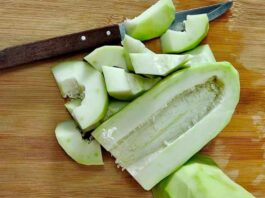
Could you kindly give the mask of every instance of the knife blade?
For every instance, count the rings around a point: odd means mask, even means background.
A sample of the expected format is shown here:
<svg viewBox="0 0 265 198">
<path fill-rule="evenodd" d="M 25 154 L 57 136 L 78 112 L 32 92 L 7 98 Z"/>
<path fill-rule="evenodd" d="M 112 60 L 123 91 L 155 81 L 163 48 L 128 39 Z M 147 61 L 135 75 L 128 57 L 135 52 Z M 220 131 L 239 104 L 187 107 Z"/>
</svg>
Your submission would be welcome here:
<svg viewBox="0 0 265 198">
<path fill-rule="evenodd" d="M 208 6 L 196 8 L 195 9 L 185 10 L 177 12 L 176 11 L 175 19 L 170 27 L 170 29 L 178 31 L 183 31 L 185 28 L 184 23 L 183 23 L 186 19 L 187 15 L 189 15 L 202 14 L 207 13 L 210 22 L 222 15 L 233 6 L 233 0 L 229 0 L 229 1 Z"/>
<path fill-rule="evenodd" d="M 48 39 L 26 44 L 10 47 L 4 49 L 0 51 L 0 69 L 2 69 L 36 61 L 50 58 L 65 54 L 76 52 L 86 49 L 91 49 L 103 45 L 117 43 L 123 39 L 126 32 L 124 23 L 121 23 L 108 26 L 90 30 L 85 31 Z M 182 31 L 185 29 L 183 22 L 186 18 L 187 15 L 207 13 L 210 21 L 220 16 L 228 10 L 234 2 L 230 0 L 226 2 L 208 6 L 187 10 L 176 12 L 176 19 L 172 24 L 170 28 L 175 30 Z"/>
</svg>

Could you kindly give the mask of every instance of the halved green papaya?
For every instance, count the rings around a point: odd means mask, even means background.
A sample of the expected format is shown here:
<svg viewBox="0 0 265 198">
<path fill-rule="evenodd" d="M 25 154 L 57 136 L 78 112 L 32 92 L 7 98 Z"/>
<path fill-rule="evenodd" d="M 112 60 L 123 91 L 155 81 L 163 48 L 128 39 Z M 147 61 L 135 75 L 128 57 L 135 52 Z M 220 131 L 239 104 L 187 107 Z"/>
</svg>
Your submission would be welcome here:
<svg viewBox="0 0 265 198">
<path fill-rule="evenodd" d="M 157 37 L 161 36 L 169 27 L 175 18 L 175 7 L 172 1 L 173 0 L 159 0 L 159 1 L 140 15 L 132 20 L 128 20 L 124 22 L 125 24 L 126 33 L 131 36 L 137 39 L 142 41 L 151 39 Z"/>
<path fill-rule="evenodd" d="M 124 40 L 123 38 L 122 44 L 124 48 L 125 52 L 126 62 L 128 70 L 133 71 L 133 69 L 131 61 L 129 55 L 129 53 L 149 53 L 154 54 L 154 52 L 153 52 L 146 47 L 141 41 L 133 38 L 127 35 L 125 35 Z"/>
<path fill-rule="evenodd" d="M 255 197 L 244 189 L 244 188 L 237 184 L 228 177 L 222 171 L 211 158 L 201 155 L 196 155 L 192 158 L 175 172 L 168 177 L 163 180 L 152 190 L 154 198 L 253 198 Z"/>
<path fill-rule="evenodd" d="M 203 45 L 199 46 L 192 50 L 186 52 L 183 54 L 187 54 L 192 55 L 192 57 L 186 64 L 185 62 L 185 66 L 192 66 L 199 65 L 203 63 L 209 63 L 216 62 L 216 60 L 210 47 L 208 44 Z"/>
<path fill-rule="evenodd" d="M 97 48 L 89 54 L 83 58 L 96 69 L 101 72 L 102 72 L 102 66 L 108 65 L 109 66 L 114 66 L 122 68 L 127 69 L 126 61 L 125 57 L 125 53 L 124 48 L 120 46 L 115 46 L 108 45 L 104 46 Z"/>
<path fill-rule="evenodd" d="M 164 79 L 149 91 L 136 99 L 119 112 L 98 127 L 92 134 L 98 142 L 116 158 L 116 162 L 124 168 L 141 184 L 144 189 L 149 190 L 156 184 L 186 162 L 192 156 L 217 135 L 227 124 L 230 120 L 237 104 L 239 100 L 240 86 L 238 73 L 230 63 L 226 62 L 220 62 L 216 63 L 209 63 L 194 67 L 190 67 L 176 72 Z"/>
<path fill-rule="evenodd" d="M 187 20 L 184 22 L 185 26 L 185 30 L 184 32 L 180 31 L 169 30 L 164 34 L 161 37 L 161 46 L 163 53 L 178 53 L 193 49 L 194 48 L 207 36 L 209 27 L 209 22 L 207 14 L 200 14 L 198 15 L 189 15 L 187 16 Z"/>
<path fill-rule="evenodd" d="M 103 163 L 100 144 L 95 140 L 87 140 L 82 138 L 81 132 L 78 128 L 78 127 L 73 120 L 68 120 L 70 121 L 65 121 L 58 124 L 55 130 L 56 137 L 59 144 L 68 155 L 74 160 L 80 164 L 87 165 L 103 165 Z"/>
<path fill-rule="evenodd" d="M 99 122 L 103 119 L 107 110 L 108 101 L 108 97 L 103 76 L 100 72 L 93 68 L 85 62 L 81 61 L 69 61 L 67 62 L 63 62 L 52 68 L 52 71 L 59 88 L 63 97 L 70 99 L 65 105 L 69 112 L 79 125 L 83 132 L 86 132 L 96 127 Z"/>
<path fill-rule="evenodd" d="M 145 78 L 139 75 L 134 74 L 126 72 L 124 69 L 120 68 L 113 67 L 103 66 L 103 72 L 107 89 L 109 95 L 117 99 L 122 100 L 131 100 L 135 98 L 144 92 L 148 90 L 154 86 L 160 79 L 161 78 Z"/>
</svg>

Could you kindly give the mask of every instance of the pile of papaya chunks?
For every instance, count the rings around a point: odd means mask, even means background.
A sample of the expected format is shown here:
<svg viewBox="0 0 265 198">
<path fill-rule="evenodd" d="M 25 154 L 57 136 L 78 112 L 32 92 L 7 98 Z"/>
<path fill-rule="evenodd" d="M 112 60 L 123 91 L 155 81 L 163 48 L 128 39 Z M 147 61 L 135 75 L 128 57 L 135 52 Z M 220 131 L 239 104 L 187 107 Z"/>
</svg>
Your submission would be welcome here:
<svg viewBox="0 0 265 198">
<path fill-rule="evenodd" d="M 120 46 L 103 46 L 96 49 L 86 56 L 83 61 L 69 61 L 61 63 L 51 69 L 61 93 L 66 100 L 65 106 L 71 115 L 73 119 L 58 124 L 55 133 L 59 144 L 70 157 L 77 162 L 84 165 L 103 165 L 101 146 L 111 153 L 116 159 L 117 164 L 128 171 L 141 186 L 147 190 L 153 189 L 154 198 L 248 198 L 253 196 L 240 186 L 227 177 L 210 158 L 196 153 L 219 133 L 229 122 L 239 100 L 240 90 L 239 74 L 229 62 L 217 62 L 208 44 L 199 45 L 208 34 L 209 24 L 207 14 L 189 15 L 184 23 L 185 31 L 177 31 L 169 28 L 175 18 L 175 6 L 171 0 L 160 0 L 155 4 L 135 19 L 124 21 L 126 34 Z M 161 41 L 161 54 L 155 53 L 146 47 L 143 42 L 158 37 Z"/>
</svg>

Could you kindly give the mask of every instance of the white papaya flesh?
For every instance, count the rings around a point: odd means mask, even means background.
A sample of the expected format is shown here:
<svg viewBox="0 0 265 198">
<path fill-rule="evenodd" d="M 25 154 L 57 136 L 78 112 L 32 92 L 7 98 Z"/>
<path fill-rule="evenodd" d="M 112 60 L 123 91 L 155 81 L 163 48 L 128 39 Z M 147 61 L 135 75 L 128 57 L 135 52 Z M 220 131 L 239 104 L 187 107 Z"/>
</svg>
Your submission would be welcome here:
<svg viewBox="0 0 265 198">
<path fill-rule="evenodd" d="M 135 73 L 140 74 L 148 75 L 165 76 L 174 71 L 175 71 L 180 68 L 187 62 L 191 59 L 192 56 L 188 55 L 183 55 L 163 54 L 151 54 L 143 53 L 139 54 L 135 53 L 130 53 L 130 57 Z"/>
<path fill-rule="evenodd" d="M 230 63 L 226 62 L 218 62 L 216 63 L 209 63 L 194 67 L 190 67 L 176 72 L 161 81 L 149 91 L 136 99 L 129 104 L 123 109 L 98 127 L 92 134 L 98 142 L 116 158 L 116 162 L 130 173 L 141 185 L 144 189 L 149 190 L 160 181 L 186 162 L 191 157 L 211 140 L 227 125 L 231 118 L 239 99 L 240 87 L 239 77 L 238 73 Z"/>
<path fill-rule="evenodd" d="M 131 61 L 129 55 L 129 53 L 149 53 L 154 54 L 154 52 L 153 52 L 146 47 L 141 41 L 133 38 L 128 35 L 125 35 L 124 40 L 123 38 L 122 44 L 124 48 L 125 52 L 126 62 L 128 70 L 133 71 L 133 69 Z"/>
<path fill-rule="evenodd" d="M 103 72 L 108 93 L 114 98 L 121 100 L 131 100 L 153 87 L 160 79 L 161 78 L 146 78 L 139 75 L 134 74 L 126 72 L 124 69 L 120 68 L 113 67 L 103 66 Z"/>
<path fill-rule="evenodd" d="M 186 64 L 185 62 L 185 66 L 194 66 L 199 65 L 203 63 L 209 63 L 216 62 L 216 60 L 210 47 L 208 44 L 203 45 L 199 46 L 192 50 L 186 52 L 185 54 L 193 55 L 192 56 L 192 57 Z"/>
<path fill-rule="evenodd" d="M 102 72 L 102 66 L 108 65 L 109 66 L 113 66 L 123 68 L 127 70 L 127 68 L 125 56 L 125 52 L 123 47 L 119 46 L 111 46 L 105 45 L 107 46 L 103 46 L 96 49 L 86 56 L 85 55 L 84 60 L 88 62 L 90 64 L 96 69 L 101 72 Z"/>
</svg>

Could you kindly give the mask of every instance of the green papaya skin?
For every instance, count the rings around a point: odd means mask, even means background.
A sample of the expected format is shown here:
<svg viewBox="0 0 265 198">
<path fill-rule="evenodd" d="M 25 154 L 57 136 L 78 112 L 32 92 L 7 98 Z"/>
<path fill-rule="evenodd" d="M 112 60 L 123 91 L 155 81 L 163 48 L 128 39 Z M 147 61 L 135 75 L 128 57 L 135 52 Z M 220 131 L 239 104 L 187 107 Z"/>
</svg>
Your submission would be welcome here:
<svg viewBox="0 0 265 198">
<path fill-rule="evenodd" d="M 159 0 L 159 1 L 147 10 L 137 17 L 131 20 L 124 21 L 125 25 L 126 33 L 136 39 L 143 41 L 152 39 L 161 36 L 169 27 L 175 18 L 175 8 L 173 3 L 172 0 Z"/>
<path fill-rule="evenodd" d="M 103 161 L 102 156 L 100 144 L 95 140 L 89 140 L 83 139 L 82 135 L 80 130 L 76 124 L 73 120 L 70 120 L 59 123 L 56 127 L 55 132 L 56 138 L 59 144 L 66 153 L 75 161 L 80 164 L 85 165 L 103 165 Z"/>
<path fill-rule="evenodd" d="M 149 91 L 136 99 L 129 104 L 119 112 L 95 129 L 92 134 L 98 142 L 116 158 L 116 162 L 129 172 L 138 182 L 144 189 L 149 190 L 155 185 L 183 164 L 218 134 L 227 125 L 231 118 L 239 100 L 240 90 L 239 74 L 229 62 L 218 62 L 216 63 L 208 63 L 183 69 L 172 74 L 161 81 Z"/>
<path fill-rule="evenodd" d="M 153 195 L 154 198 L 229 198 L 253 198 L 255 197 L 244 189 L 244 188 L 237 184 L 224 174 L 224 173 L 211 158 L 206 156 L 197 154 L 176 171 L 162 181 L 152 189 Z"/>
</svg>

